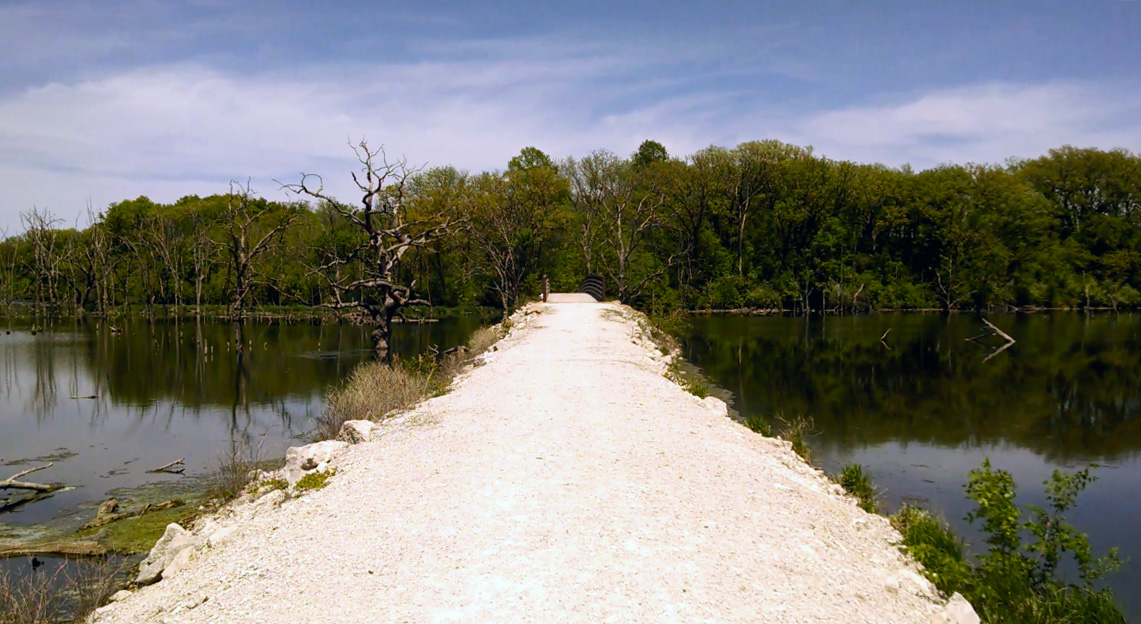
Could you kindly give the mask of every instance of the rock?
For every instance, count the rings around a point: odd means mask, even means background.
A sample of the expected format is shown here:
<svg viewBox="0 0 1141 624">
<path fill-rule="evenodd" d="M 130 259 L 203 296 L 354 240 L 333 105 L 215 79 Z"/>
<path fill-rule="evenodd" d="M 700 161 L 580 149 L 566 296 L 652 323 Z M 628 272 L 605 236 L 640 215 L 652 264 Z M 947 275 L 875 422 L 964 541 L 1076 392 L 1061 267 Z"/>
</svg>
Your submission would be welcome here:
<svg viewBox="0 0 1141 624">
<path fill-rule="evenodd" d="M 960 594 L 956 592 L 952 596 L 948 601 L 946 611 L 950 622 L 954 624 L 980 624 L 980 618 L 976 613 L 971 604 Z"/>
<path fill-rule="evenodd" d="M 167 526 L 163 535 L 151 550 L 147 557 L 140 565 L 138 575 L 135 580 L 136 584 L 143 586 L 155 583 L 161 579 L 167 566 L 184 550 L 196 548 L 201 540 L 177 524 L 172 523 Z"/>
<path fill-rule="evenodd" d="M 701 400 L 706 407 L 716 414 L 722 416 L 728 416 L 728 409 L 727 405 L 723 400 L 710 396 Z"/>
<path fill-rule="evenodd" d="M 119 590 L 110 597 L 110 602 L 118 602 L 123 600 L 134 594 L 130 591 L 126 590 Z"/>
<path fill-rule="evenodd" d="M 283 471 L 286 481 L 291 485 L 295 483 L 307 472 L 316 468 L 321 464 L 329 461 L 336 453 L 349 446 L 348 442 L 333 440 L 306 445 L 302 447 L 291 447 L 286 452 L 286 459 Z"/>
<path fill-rule="evenodd" d="M 193 548 L 184 548 L 167 564 L 162 573 L 162 579 L 170 578 L 176 575 L 191 564 L 196 559 L 196 550 Z"/>
<path fill-rule="evenodd" d="M 95 518 L 81 527 L 81 530 L 98 527 L 105 525 L 120 519 L 128 517 L 126 513 L 119 513 L 119 502 L 116 498 L 111 498 L 100 504 Z"/>
<path fill-rule="evenodd" d="M 376 426 L 373 422 L 365 420 L 352 420 L 344 422 L 336 439 L 351 444 L 367 442 Z"/>
<path fill-rule="evenodd" d="M 206 545 L 211 548 L 216 548 L 230 538 L 236 530 L 236 526 L 227 526 L 229 527 L 224 527 L 210 534 L 206 541 Z"/>
</svg>

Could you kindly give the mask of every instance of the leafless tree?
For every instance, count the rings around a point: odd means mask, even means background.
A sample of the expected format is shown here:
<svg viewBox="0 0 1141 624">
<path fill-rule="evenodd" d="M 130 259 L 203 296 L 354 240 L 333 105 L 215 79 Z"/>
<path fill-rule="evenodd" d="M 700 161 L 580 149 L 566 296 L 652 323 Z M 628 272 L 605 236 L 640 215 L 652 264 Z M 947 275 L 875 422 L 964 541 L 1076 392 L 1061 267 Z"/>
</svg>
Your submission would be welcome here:
<svg viewBox="0 0 1141 624">
<path fill-rule="evenodd" d="M 195 306 L 196 314 L 201 316 L 201 307 L 203 286 L 209 268 L 213 260 L 215 252 L 215 247 L 209 235 L 208 224 L 204 222 L 200 215 L 196 215 L 194 221 L 194 232 L 189 243 L 191 248 L 191 262 L 193 266 L 195 297 Z"/>
<path fill-rule="evenodd" d="M 47 210 L 41 211 L 34 206 L 30 213 L 21 213 L 20 217 L 25 229 L 25 236 L 32 248 L 29 273 L 32 278 L 36 308 L 40 314 L 44 314 L 49 307 L 55 309 L 60 305 L 60 286 L 63 279 L 63 268 L 68 261 L 67 250 L 58 229 L 60 221 Z"/>
<path fill-rule="evenodd" d="M 182 277 L 184 253 L 181 248 L 184 243 L 183 237 L 174 223 L 170 218 L 162 216 L 154 216 L 145 220 L 142 225 L 142 237 L 145 244 L 150 248 L 152 256 L 158 259 L 166 271 L 168 279 L 160 281 L 165 291 L 165 284 L 169 283 L 172 292 L 175 309 L 179 310 L 182 305 Z"/>
<path fill-rule="evenodd" d="M 14 237 L 10 239 L 8 235 L 8 228 L 3 226 L 0 230 L 0 280 L 2 280 L 2 295 L 7 317 L 10 325 L 12 316 L 12 307 L 15 299 L 16 283 L 15 285 L 18 253 L 18 240 Z"/>
<path fill-rule="evenodd" d="M 401 283 L 401 273 L 407 255 L 454 231 L 459 225 L 458 220 L 443 213 L 418 218 L 410 215 L 404 200 L 410 178 L 420 170 L 409 166 L 404 158 L 390 162 L 382 147 L 373 151 L 364 139 L 352 147 L 362 169 L 351 175 L 362 196 L 358 205 L 342 203 L 325 192 L 321 176 L 302 173 L 300 183 L 284 185 L 290 191 L 325 204 L 338 216 L 354 226 L 361 238 L 356 246 L 346 251 L 325 250 L 320 264 L 309 273 L 320 276 L 326 284 L 329 300 L 321 305 L 333 309 L 354 309 L 363 313 L 373 327 L 371 338 L 377 356 L 383 358 L 389 356 L 389 340 L 393 319 L 399 317 L 404 306 L 431 305 L 415 291 L 415 279 L 406 284 Z"/>
<path fill-rule="evenodd" d="M 231 302 L 231 319 L 239 323 L 244 321 L 249 301 L 249 294 L 254 282 L 254 261 L 280 240 L 289 226 L 299 217 L 299 213 L 292 208 L 285 210 L 270 210 L 263 201 L 253 197 L 248 180 L 245 185 L 231 181 L 225 216 L 225 231 L 221 241 L 216 241 L 224 251 L 229 264 L 233 287 Z"/>
</svg>

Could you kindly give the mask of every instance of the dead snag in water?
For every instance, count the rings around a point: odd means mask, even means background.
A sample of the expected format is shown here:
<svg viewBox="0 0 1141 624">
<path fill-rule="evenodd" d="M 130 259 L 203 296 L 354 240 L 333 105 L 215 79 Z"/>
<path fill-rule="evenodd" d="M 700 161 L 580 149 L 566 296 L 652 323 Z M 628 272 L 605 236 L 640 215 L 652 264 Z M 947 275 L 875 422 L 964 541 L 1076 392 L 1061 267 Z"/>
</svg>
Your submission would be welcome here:
<svg viewBox="0 0 1141 624">
<path fill-rule="evenodd" d="M 18 473 L 0 482 L 0 489 L 24 489 L 47 493 L 53 492 L 64 487 L 62 484 L 42 484 L 38 483 L 17 481 L 19 478 L 38 471 L 52 467 L 55 463 L 49 463 L 45 465 L 29 469 Z"/>
</svg>

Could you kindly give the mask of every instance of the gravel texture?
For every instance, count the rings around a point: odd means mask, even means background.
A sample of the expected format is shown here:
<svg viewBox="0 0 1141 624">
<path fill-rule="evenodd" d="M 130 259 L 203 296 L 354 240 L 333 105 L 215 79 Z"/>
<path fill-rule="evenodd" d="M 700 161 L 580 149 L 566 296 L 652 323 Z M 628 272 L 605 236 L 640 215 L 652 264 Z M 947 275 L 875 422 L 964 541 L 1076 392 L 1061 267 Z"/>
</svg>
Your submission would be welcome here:
<svg viewBox="0 0 1141 624">
<path fill-rule="evenodd" d="M 283 501 L 282 491 L 231 509 L 194 528 L 205 544 L 179 573 L 98 611 L 98 623 L 185 622 L 686 622 L 946 622 L 945 604 L 893 544 L 900 539 L 884 518 L 863 512 L 820 472 L 803 463 L 784 442 L 756 435 L 727 417 L 721 401 L 697 399 L 663 377 L 667 361 L 642 334 L 630 309 L 611 304 L 537 304 L 516 315 L 513 332 L 477 367 L 457 380 L 452 391 L 376 428 L 370 441 L 349 447 L 332 461 L 338 472 L 323 489 Z"/>
</svg>

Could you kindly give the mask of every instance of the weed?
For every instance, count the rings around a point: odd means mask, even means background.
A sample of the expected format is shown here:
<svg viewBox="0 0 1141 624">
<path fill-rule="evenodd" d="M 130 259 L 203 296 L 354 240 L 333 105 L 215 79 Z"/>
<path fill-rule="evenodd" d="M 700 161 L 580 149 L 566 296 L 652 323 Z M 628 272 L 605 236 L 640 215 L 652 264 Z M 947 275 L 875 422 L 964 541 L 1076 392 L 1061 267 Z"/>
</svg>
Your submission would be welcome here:
<svg viewBox="0 0 1141 624">
<path fill-rule="evenodd" d="M 666 378 L 681 386 L 684 390 L 697 397 L 703 399 L 710 395 L 709 386 L 701 376 L 697 373 L 685 373 L 681 368 L 681 364 L 679 359 L 673 359 L 670 363 L 665 374 Z"/>
<path fill-rule="evenodd" d="M 904 505 L 898 512 L 890 517 L 891 524 L 899 531 L 903 539 L 902 545 L 912 558 L 922 565 L 927 576 L 938 589 L 948 595 L 957 591 L 961 591 L 968 586 L 971 573 L 971 568 L 964 558 L 964 544 L 944 523 L 938 520 L 925 510 L 911 505 Z"/>
<path fill-rule="evenodd" d="M 256 447 L 251 447 L 246 443 L 232 440 L 228 451 L 220 456 L 218 470 L 210 477 L 210 486 L 207 493 L 209 497 L 223 503 L 233 500 L 242 494 L 252 481 L 260 460 L 260 444 Z"/>
<path fill-rule="evenodd" d="M 426 353 L 411 359 L 396 359 L 390 364 L 383 362 L 367 362 L 357 367 L 346 380 L 327 394 L 325 411 L 317 420 L 317 427 L 312 437 L 315 441 L 332 439 L 337 436 L 344 422 L 351 420 L 364 420 L 379 421 L 397 412 L 411 407 L 425 399 L 445 393 L 451 381 L 470 359 L 489 350 L 511 327 L 507 318 L 498 328 L 486 327 L 474 331 L 465 348 L 454 350 L 440 357 Z"/>
<path fill-rule="evenodd" d="M 295 483 L 294 488 L 297 493 L 301 493 L 319 490 L 327 486 L 329 478 L 336 474 L 336 469 L 334 468 L 327 471 L 313 472 L 309 472 L 302 477 Z"/>
<path fill-rule="evenodd" d="M 839 483 L 847 493 L 857 499 L 860 508 L 870 513 L 878 513 L 878 503 L 876 499 L 876 493 L 870 478 L 860 464 L 850 464 L 843 467 L 838 479 Z"/>
<path fill-rule="evenodd" d="M 279 478 L 274 478 L 272 479 L 266 479 L 260 482 L 257 487 L 258 490 L 267 493 L 275 491 L 288 489 L 289 484 L 285 479 Z"/>
<path fill-rule="evenodd" d="M 46 569 L 32 570 L 24 577 L 17 579 L 7 573 L 0 572 L 0 624 L 55 624 L 61 621 L 82 621 L 87 615 L 106 602 L 121 585 L 121 576 L 127 567 L 125 561 L 115 558 L 101 558 L 59 564 L 54 571 Z"/>
<path fill-rule="evenodd" d="M 753 431 L 765 437 L 772 437 L 773 434 L 771 422 L 765 417 L 758 414 L 751 413 L 746 415 L 746 425 Z"/>
<path fill-rule="evenodd" d="M 429 396 L 431 387 L 432 374 L 422 362 L 408 362 L 397 360 L 390 364 L 383 362 L 370 362 L 362 364 L 353 371 L 347 380 L 328 393 L 324 412 L 318 420 L 314 438 L 318 440 L 332 439 L 337 436 L 344 422 L 351 420 L 366 420 L 379 421 L 395 412 L 409 407 Z"/>
<path fill-rule="evenodd" d="M 500 335 L 492 328 L 485 327 L 476 330 L 471 336 L 468 341 L 468 356 L 473 357 L 477 356 L 487 351 L 500 339 Z"/>
<path fill-rule="evenodd" d="M 814 425 L 811 416 L 801 415 L 791 419 L 786 419 L 782 414 L 776 417 L 782 424 L 781 438 L 791 443 L 792 450 L 806 462 L 810 462 L 811 456 L 811 450 L 807 443 L 807 439 L 812 433 Z"/>
</svg>

